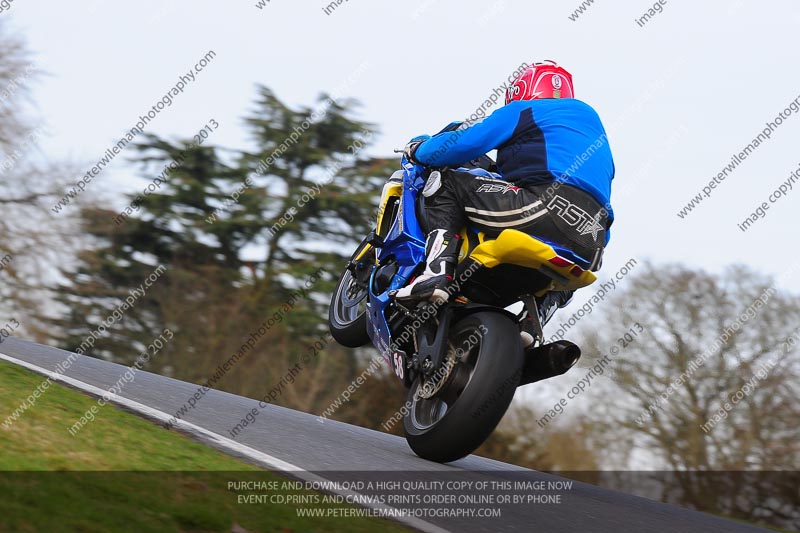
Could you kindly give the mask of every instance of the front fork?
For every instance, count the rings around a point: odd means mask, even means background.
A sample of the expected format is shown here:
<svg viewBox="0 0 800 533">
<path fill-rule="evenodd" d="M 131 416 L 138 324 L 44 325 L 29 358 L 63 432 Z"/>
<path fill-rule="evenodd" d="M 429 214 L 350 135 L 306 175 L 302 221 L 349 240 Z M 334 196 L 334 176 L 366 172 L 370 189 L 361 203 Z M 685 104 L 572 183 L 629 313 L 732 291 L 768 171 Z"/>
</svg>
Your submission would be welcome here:
<svg viewBox="0 0 800 533">
<path fill-rule="evenodd" d="M 345 266 L 352 274 L 357 284 L 362 288 L 367 289 L 371 273 L 375 265 L 374 254 L 375 250 L 383 246 L 383 239 L 377 235 L 375 231 L 371 231 L 357 248 Z"/>
</svg>

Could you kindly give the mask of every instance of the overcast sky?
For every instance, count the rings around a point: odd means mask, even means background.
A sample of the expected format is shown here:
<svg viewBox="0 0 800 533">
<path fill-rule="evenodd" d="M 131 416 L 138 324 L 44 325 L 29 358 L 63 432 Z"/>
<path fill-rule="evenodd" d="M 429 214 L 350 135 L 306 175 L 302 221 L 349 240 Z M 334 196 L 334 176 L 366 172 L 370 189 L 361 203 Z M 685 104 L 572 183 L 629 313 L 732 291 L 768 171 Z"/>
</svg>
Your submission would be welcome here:
<svg viewBox="0 0 800 533">
<path fill-rule="evenodd" d="M 648 1 L 597 1 L 575 21 L 568 19 L 580 1 L 411 0 L 404 2 L 350 0 L 326 16 L 323 1 L 271 0 L 262 10 L 255 7 L 256 0 L 229 2 L 160 0 L 59 2 L 39 0 L 16 0 L 1 16 L 27 37 L 39 68 L 47 74 L 35 88 L 35 98 L 53 133 L 40 144 L 55 158 L 67 158 L 85 171 L 210 49 L 218 56 L 177 99 L 147 127 L 147 131 L 170 137 L 190 137 L 212 118 L 221 124 L 212 142 L 236 149 L 251 147 L 242 120 L 252 107 L 256 84 L 265 84 L 290 106 L 312 105 L 319 93 L 339 91 L 364 103 L 358 116 L 381 127 L 372 155 L 386 155 L 416 134 L 436 131 L 448 121 L 467 118 L 521 62 L 554 58 L 573 73 L 577 96 L 596 108 L 606 124 L 618 171 L 611 196 L 617 218 L 601 278 L 612 275 L 630 259 L 680 262 L 718 272 L 731 263 L 743 263 L 778 276 L 800 259 L 796 250 L 800 183 L 745 234 L 736 227 L 800 166 L 800 116 L 791 116 L 684 220 L 676 214 L 800 93 L 799 48 L 794 40 L 800 23 L 800 6 L 788 0 L 761 2 L 737 0 L 668 0 L 660 13 L 641 27 L 636 21 L 654 4 Z M 141 185 L 126 157 L 119 157 L 90 186 L 111 193 L 136 191 Z M 575 384 L 573 373 L 516 396 L 520 402 L 539 396 L 550 401 Z M 782 287 L 800 291 L 800 269 Z M 590 409 L 592 394 L 575 401 Z M 573 314 L 575 307 L 556 316 L 556 322 Z M 119 209 L 125 202 L 119 196 L 111 202 Z M 596 291 L 590 287 L 576 305 Z"/>
<path fill-rule="evenodd" d="M 267 85 L 291 106 L 310 105 L 321 91 L 334 91 L 346 85 L 344 93 L 363 102 L 359 117 L 378 125 L 382 133 L 371 153 L 383 156 L 415 134 L 437 131 L 444 123 L 468 116 L 523 61 L 556 59 L 573 73 L 578 97 L 596 107 L 606 124 L 617 170 L 612 198 L 617 218 L 604 269 L 610 275 L 630 258 L 681 262 L 717 271 L 729 263 L 742 262 L 777 275 L 800 258 L 795 248 L 800 190 L 771 205 L 767 215 L 744 234 L 736 227 L 800 165 L 800 116 L 793 115 L 684 220 L 676 214 L 800 93 L 797 45 L 792 41 L 800 22 L 800 7 L 786 0 L 768 2 L 668 0 L 661 13 L 641 27 L 635 21 L 653 4 L 646 1 L 611 2 L 599 0 L 575 21 L 568 19 L 580 2 L 529 2 L 461 0 L 348 1 L 326 16 L 323 1 L 271 0 L 262 10 L 255 7 L 256 0 L 225 3 L 207 1 L 61 2 L 18 0 L 0 15 L 27 38 L 40 68 L 48 74 L 35 88 L 35 98 L 53 134 L 41 144 L 54 156 L 76 161 L 85 170 L 210 49 L 218 56 L 176 100 L 147 127 L 147 131 L 173 137 L 190 137 L 212 117 L 221 124 L 212 141 L 236 149 L 250 146 L 242 120 L 252 106 L 256 83 Z M 133 192 L 135 171 L 123 156 L 91 184 L 99 190 Z M 786 281 L 784 286 L 800 291 L 800 274 Z"/>
</svg>

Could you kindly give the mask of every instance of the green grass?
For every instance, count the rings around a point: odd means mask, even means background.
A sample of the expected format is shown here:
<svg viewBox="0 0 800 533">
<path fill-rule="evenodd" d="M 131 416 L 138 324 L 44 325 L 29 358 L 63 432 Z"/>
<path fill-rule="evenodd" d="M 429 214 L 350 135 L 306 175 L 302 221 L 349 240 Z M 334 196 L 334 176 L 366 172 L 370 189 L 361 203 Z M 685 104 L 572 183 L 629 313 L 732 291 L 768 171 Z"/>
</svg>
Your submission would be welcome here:
<svg viewBox="0 0 800 533">
<path fill-rule="evenodd" d="M 111 406 L 104 406 L 95 419 L 73 437 L 67 430 L 97 401 L 93 398 L 55 383 L 11 427 L 3 427 L 1 422 L 46 378 L 10 364 L 0 362 L 0 531 L 69 531 L 92 532 L 121 531 L 150 532 L 175 531 L 299 532 L 304 531 L 337 532 L 408 531 L 397 523 L 371 518 L 300 518 L 295 510 L 303 505 L 261 503 L 255 504 L 237 503 L 238 493 L 228 489 L 228 482 L 250 480 L 283 482 L 287 479 L 243 462 Z M 319 504 L 312 507 L 331 508 L 349 508 L 345 505 Z M 284 494 L 313 495 L 310 491 L 280 491 Z M 278 494 L 264 491 L 245 491 L 240 494 Z"/>
</svg>

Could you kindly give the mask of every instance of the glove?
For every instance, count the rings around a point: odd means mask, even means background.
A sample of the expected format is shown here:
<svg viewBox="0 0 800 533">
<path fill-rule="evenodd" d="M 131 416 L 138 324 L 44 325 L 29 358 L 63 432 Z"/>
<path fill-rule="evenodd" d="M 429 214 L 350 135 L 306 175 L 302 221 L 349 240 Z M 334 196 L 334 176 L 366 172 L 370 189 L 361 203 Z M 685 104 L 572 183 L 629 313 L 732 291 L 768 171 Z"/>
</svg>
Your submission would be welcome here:
<svg viewBox="0 0 800 533">
<path fill-rule="evenodd" d="M 404 147 L 403 153 L 407 161 L 413 164 L 422 164 L 415 158 L 415 154 L 420 145 L 432 137 L 429 135 L 420 135 L 414 138 Z"/>
</svg>

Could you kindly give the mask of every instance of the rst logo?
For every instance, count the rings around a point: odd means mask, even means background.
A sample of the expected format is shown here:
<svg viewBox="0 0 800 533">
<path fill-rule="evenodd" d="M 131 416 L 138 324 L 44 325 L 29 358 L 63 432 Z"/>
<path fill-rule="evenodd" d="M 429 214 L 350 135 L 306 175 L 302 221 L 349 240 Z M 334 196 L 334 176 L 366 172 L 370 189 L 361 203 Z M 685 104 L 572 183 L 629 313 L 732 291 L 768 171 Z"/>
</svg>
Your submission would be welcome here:
<svg viewBox="0 0 800 533">
<path fill-rule="evenodd" d="M 476 192 L 481 193 L 483 192 L 488 193 L 500 193 L 504 194 L 509 191 L 514 192 L 516 195 L 521 188 L 508 183 L 495 183 L 491 184 L 487 183 L 481 185 Z"/>
<path fill-rule="evenodd" d="M 555 212 L 563 220 L 568 224 L 573 227 L 582 235 L 592 234 L 593 238 L 597 241 L 598 233 L 605 228 L 599 223 L 601 216 L 601 212 L 599 212 L 593 217 L 585 211 L 559 195 L 555 195 L 547 206 L 548 210 Z"/>
</svg>

